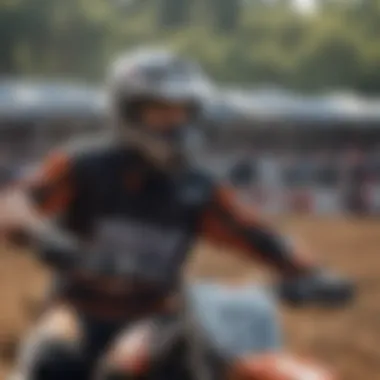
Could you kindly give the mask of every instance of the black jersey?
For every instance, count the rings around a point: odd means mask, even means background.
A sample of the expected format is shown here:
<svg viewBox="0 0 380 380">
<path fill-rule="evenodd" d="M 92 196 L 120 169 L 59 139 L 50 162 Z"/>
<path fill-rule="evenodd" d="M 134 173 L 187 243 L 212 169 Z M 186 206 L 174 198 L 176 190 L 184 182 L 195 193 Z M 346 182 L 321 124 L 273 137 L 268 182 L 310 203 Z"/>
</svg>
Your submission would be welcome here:
<svg viewBox="0 0 380 380">
<path fill-rule="evenodd" d="M 188 168 L 172 176 L 157 169 L 135 150 L 126 148 L 112 141 L 103 140 L 99 143 L 53 153 L 29 186 L 30 193 L 34 202 L 41 212 L 57 216 L 59 225 L 83 240 L 90 249 L 84 273 L 65 273 L 60 279 L 58 293 L 72 302 L 80 302 L 84 307 L 96 305 L 103 309 L 129 310 L 149 308 L 175 291 L 180 281 L 182 268 L 195 241 L 202 236 L 219 245 L 228 245 L 264 259 L 283 271 L 298 270 L 309 264 L 302 260 L 274 233 L 245 205 L 239 204 L 232 192 L 200 169 Z"/>
</svg>

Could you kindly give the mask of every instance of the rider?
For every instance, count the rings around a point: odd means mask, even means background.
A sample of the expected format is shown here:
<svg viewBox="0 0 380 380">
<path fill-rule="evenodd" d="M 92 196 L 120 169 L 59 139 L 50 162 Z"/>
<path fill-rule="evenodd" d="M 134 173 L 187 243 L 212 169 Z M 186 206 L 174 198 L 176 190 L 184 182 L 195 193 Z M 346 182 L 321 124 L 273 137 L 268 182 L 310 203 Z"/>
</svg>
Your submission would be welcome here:
<svg viewBox="0 0 380 380">
<path fill-rule="evenodd" d="M 81 146 L 71 147 L 53 152 L 33 179 L 27 182 L 23 199 L 24 215 L 34 215 L 31 228 L 39 257 L 53 268 L 56 278 L 46 315 L 22 348 L 17 373 L 23 380 L 83 379 L 88 376 L 95 361 L 101 357 L 107 357 L 105 379 L 125 378 L 150 366 L 143 358 L 141 342 L 151 342 L 152 331 L 162 330 L 179 310 L 178 294 L 181 283 L 182 269 L 196 240 L 201 237 L 220 247 L 230 247 L 250 258 L 257 258 L 267 263 L 280 274 L 287 284 L 282 289 L 291 300 L 296 301 L 319 294 L 332 302 L 339 302 L 346 292 L 345 283 L 324 276 L 316 263 L 275 231 L 256 214 L 248 210 L 235 199 L 233 191 L 197 165 L 191 138 L 202 114 L 204 77 L 195 63 L 167 51 L 140 50 L 121 57 L 111 69 L 109 91 L 111 114 L 109 135 Z M 272 321 L 272 309 L 258 296 L 258 303 L 252 306 L 265 319 Z M 135 322 L 151 317 L 151 330 L 129 329 Z M 278 351 L 277 343 L 264 340 L 261 351 Z"/>
</svg>

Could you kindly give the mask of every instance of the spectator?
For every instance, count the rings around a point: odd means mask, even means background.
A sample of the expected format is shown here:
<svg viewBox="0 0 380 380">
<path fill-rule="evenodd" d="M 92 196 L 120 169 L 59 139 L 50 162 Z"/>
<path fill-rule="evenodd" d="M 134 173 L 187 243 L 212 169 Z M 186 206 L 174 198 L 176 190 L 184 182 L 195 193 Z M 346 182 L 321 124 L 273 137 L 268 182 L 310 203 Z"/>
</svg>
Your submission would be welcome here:
<svg viewBox="0 0 380 380">
<path fill-rule="evenodd" d="M 366 212 L 367 208 L 366 199 L 364 191 L 365 186 L 370 177 L 368 167 L 366 164 L 365 157 L 362 151 L 355 148 L 353 148 L 346 152 L 344 164 L 345 164 L 346 184 L 346 204 L 348 210 L 356 214 L 362 214 Z"/>
</svg>

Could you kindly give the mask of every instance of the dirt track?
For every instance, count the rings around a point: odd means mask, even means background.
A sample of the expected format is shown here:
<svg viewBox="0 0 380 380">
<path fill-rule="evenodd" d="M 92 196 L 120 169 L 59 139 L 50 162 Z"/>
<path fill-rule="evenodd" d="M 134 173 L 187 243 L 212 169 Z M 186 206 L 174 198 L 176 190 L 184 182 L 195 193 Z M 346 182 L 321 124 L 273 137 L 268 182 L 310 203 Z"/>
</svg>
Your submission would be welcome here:
<svg viewBox="0 0 380 380">
<path fill-rule="evenodd" d="M 284 310 L 286 328 L 289 344 L 298 352 L 309 353 L 332 364 L 340 373 L 342 380 L 380 380 L 380 221 L 372 220 L 352 221 L 346 220 L 318 220 L 298 219 L 278 221 L 283 228 L 303 238 L 332 266 L 355 277 L 360 287 L 359 296 L 355 306 L 343 311 L 330 311 L 310 310 L 304 311 Z M 0 380 L 4 379 L 7 366 L 10 362 L 15 344 L 28 324 L 27 312 L 32 304 L 29 300 L 38 298 L 42 293 L 46 277 L 35 263 L 25 255 L 19 254 L 11 255 L 3 250 L 0 255 L 0 298 L 1 304 L 0 325 L 0 353 L 3 365 L 0 371 Z M 251 275 L 251 271 L 245 265 L 226 256 L 217 254 L 211 248 L 201 249 L 190 269 L 190 273 L 222 279 L 227 278 L 240 278 Z"/>
</svg>

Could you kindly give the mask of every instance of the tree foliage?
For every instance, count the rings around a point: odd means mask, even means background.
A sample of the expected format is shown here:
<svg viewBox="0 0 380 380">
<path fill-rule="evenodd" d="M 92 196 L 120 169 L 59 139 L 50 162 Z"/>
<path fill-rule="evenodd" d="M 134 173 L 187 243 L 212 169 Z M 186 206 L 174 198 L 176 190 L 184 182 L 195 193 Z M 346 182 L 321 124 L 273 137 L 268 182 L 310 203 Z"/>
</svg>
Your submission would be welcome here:
<svg viewBox="0 0 380 380">
<path fill-rule="evenodd" d="M 1 0 L 0 7 L 0 74 L 77 76 L 95 80 L 102 77 L 105 66 L 119 51 L 143 44 L 165 44 L 198 58 L 216 79 L 249 87 L 262 83 L 273 83 L 297 89 L 314 91 L 332 88 L 350 88 L 369 93 L 380 92 L 380 0 L 319 0 L 316 12 L 304 13 L 295 11 L 291 0 L 245 0 L 238 1 L 220 0 L 19 0 Z"/>
</svg>

